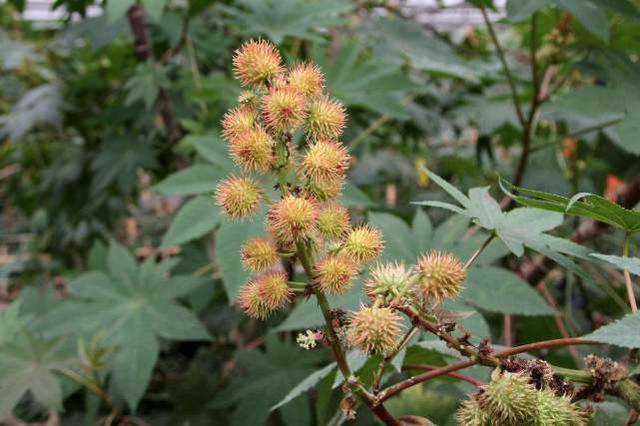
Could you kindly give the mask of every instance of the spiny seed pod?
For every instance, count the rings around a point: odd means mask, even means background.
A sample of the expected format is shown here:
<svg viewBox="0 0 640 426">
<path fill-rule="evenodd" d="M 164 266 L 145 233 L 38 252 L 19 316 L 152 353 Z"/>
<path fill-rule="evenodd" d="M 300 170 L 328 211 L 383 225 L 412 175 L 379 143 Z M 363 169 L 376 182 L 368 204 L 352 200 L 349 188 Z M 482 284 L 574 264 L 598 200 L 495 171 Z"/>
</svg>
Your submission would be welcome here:
<svg viewBox="0 0 640 426">
<path fill-rule="evenodd" d="M 242 247 L 240 253 L 243 264 L 249 269 L 254 272 L 260 272 L 271 268 L 279 259 L 277 248 L 273 242 L 263 237 L 255 237 L 245 242 Z"/>
<path fill-rule="evenodd" d="M 324 201 L 330 200 L 334 199 L 340 195 L 345 184 L 344 177 L 339 177 L 327 180 L 319 181 L 310 181 L 308 187 L 308 191 L 315 197 L 319 200 Z"/>
<path fill-rule="evenodd" d="M 235 219 L 241 219 L 255 213 L 263 196 L 263 192 L 261 188 L 255 180 L 249 177 L 231 176 L 217 185 L 216 192 L 217 203 L 228 216 Z"/>
<path fill-rule="evenodd" d="M 236 139 L 245 132 L 253 128 L 257 119 L 255 111 L 249 106 L 239 106 L 225 113 L 222 122 L 223 136 L 228 143 Z"/>
<path fill-rule="evenodd" d="M 549 389 L 545 389 L 538 392 L 537 414 L 533 423 L 536 426 L 585 426 L 588 422 L 588 416 L 584 410 L 576 404 L 572 404 L 570 398 L 565 396 L 557 396 Z"/>
<path fill-rule="evenodd" d="M 266 171 L 270 169 L 274 161 L 274 150 L 275 142 L 265 130 L 260 127 L 255 127 L 244 132 L 237 137 L 231 140 L 230 147 L 231 156 L 238 165 L 248 170 L 255 171 Z"/>
<path fill-rule="evenodd" d="M 327 139 L 334 140 L 339 138 L 342 133 L 346 119 L 345 111 L 343 105 L 338 101 L 330 99 L 326 97 L 321 97 L 313 100 L 310 104 L 307 119 L 305 123 L 305 131 L 311 138 L 316 140 L 321 139 Z"/>
<path fill-rule="evenodd" d="M 275 77 L 283 71 L 280 54 L 272 44 L 262 39 L 251 40 L 242 45 L 240 49 L 236 50 L 233 60 L 234 74 L 236 78 L 241 82 L 242 86 L 249 86 L 263 83 Z"/>
<path fill-rule="evenodd" d="M 322 140 L 311 145 L 305 154 L 301 164 L 301 172 L 312 181 L 318 182 L 325 181 L 331 181 L 344 176 L 348 168 L 349 164 L 351 158 L 346 149 L 342 144 L 335 142 Z"/>
<path fill-rule="evenodd" d="M 378 296 L 389 297 L 394 297 L 402 292 L 412 279 L 412 273 L 407 269 L 403 263 L 388 263 L 384 264 L 379 264 L 370 270 L 368 279 L 364 282 L 367 293 L 373 302 Z"/>
<path fill-rule="evenodd" d="M 291 290 L 288 286 L 288 282 L 286 274 L 279 272 L 272 272 L 250 280 L 240 290 L 238 296 L 238 303 L 248 316 L 258 319 L 265 319 L 272 313 L 289 303 L 293 294 Z"/>
<path fill-rule="evenodd" d="M 492 375 L 492 381 L 484 387 L 484 392 L 480 396 L 480 405 L 484 409 L 495 424 L 516 426 L 524 424 L 536 416 L 538 400 L 538 392 L 533 384 L 530 383 L 527 375 L 520 373 L 511 373 L 505 372 L 500 374 L 496 369 Z"/>
<path fill-rule="evenodd" d="M 347 234 L 342 246 L 343 252 L 352 258 L 356 262 L 360 264 L 373 260 L 379 255 L 383 248 L 383 241 L 381 232 L 369 224 L 363 224 L 354 228 Z"/>
<path fill-rule="evenodd" d="M 288 76 L 288 82 L 290 86 L 298 90 L 306 96 L 309 97 L 313 97 L 321 93 L 323 86 L 324 76 L 317 65 L 310 63 L 299 63 L 291 67 Z"/>
<path fill-rule="evenodd" d="M 447 298 L 452 298 L 458 295 L 462 290 L 466 272 L 463 264 L 453 255 L 447 252 L 435 250 L 419 257 L 417 261 L 417 267 L 419 275 L 419 280 L 418 284 L 423 294 L 424 299 L 432 298 L 439 302 Z"/>
<path fill-rule="evenodd" d="M 343 294 L 350 288 L 352 282 L 358 271 L 357 265 L 347 256 L 339 254 L 328 256 L 316 263 L 314 270 L 314 282 L 322 292 L 332 295 Z"/>
<path fill-rule="evenodd" d="M 289 86 L 283 87 L 272 87 L 266 95 L 262 99 L 262 108 L 264 120 L 268 128 L 281 133 L 292 132 L 302 124 L 306 116 L 306 101 L 304 96 L 301 92 L 294 88 Z"/>
<path fill-rule="evenodd" d="M 384 355 L 388 355 L 395 349 L 398 344 L 401 331 L 401 318 L 396 312 L 389 308 L 385 307 L 370 307 L 362 306 L 359 311 L 355 312 L 351 318 L 348 330 L 348 338 L 352 345 L 357 348 L 370 353 L 376 352 Z"/>
<path fill-rule="evenodd" d="M 471 397 L 471 398 L 462 402 L 456 413 L 456 421 L 459 426 L 487 426 L 491 424 L 489 416 L 482 409 L 479 403 L 475 397 Z"/>
<path fill-rule="evenodd" d="M 317 225 L 318 231 L 324 238 L 335 239 L 344 234 L 350 227 L 350 218 L 348 210 L 338 203 L 331 202 L 321 207 L 318 214 Z"/>
<path fill-rule="evenodd" d="M 267 220 L 267 227 L 277 240 L 281 242 L 296 242 L 306 238 L 316 230 L 317 208 L 314 202 L 310 199 L 287 194 L 280 200 L 272 204 L 268 211 Z"/>
</svg>

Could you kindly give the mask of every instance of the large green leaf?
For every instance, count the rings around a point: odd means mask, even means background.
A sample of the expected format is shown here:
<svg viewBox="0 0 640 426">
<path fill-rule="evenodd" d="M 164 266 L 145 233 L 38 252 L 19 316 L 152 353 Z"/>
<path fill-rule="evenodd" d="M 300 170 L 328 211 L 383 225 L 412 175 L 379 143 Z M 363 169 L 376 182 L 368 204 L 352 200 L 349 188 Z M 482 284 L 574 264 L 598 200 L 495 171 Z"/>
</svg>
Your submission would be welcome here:
<svg viewBox="0 0 640 426">
<path fill-rule="evenodd" d="M 241 30 L 247 34 L 265 35 L 277 44 L 281 43 L 286 36 L 322 41 L 322 37 L 317 33 L 318 23 L 321 22 L 323 28 L 334 26 L 345 22 L 337 16 L 348 11 L 353 7 L 351 3 L 340 0 L 241 0 L 235 3 L 240 7 L 227 9 Z"/>
<path fill-rule="evenodd" d="M 240 251 L 241 247 L 248 239 L 264 234 L 264 219 L 265 211 L 243 222 L 233 220 L 226 217 L 222 218 L 220 227 L 216 234 L 215 245 L 218 262 L 225 289 L 230 302 L 234 302 L 239 289 L 249 278 L 250 274 L 243 266 L 240 257 Z"/>
<path fill-rule="evenodd" d="M 609 263 L 621 269 L 626 270 L 635 275 L 640 275 L 640 258 L 626 257 L 622 257 L 618 256 L 593 253 L 591 256 L 599 259 Z"/>
<path fill-rule="evenodd" d="M 13 408 L 27 392 L 31 393 L 35 400 L 47 407 L 58 410 L 62 410 L 62 387 L 55 371 L 71 367 L 75 362 L 73 355 L 68 352 L 67 347 L 62 339 L 42 340 L 33 335 L 27 327 L 23 325 L 18 332 L 13 333 L 10 341 L 3 342 L 0 346 L 0 421 L 10 414 Z"/>
<path fill-rule="evenodd" d="M 385 246 L 380 257 L 380 261 L 404 261 L 410 264 L 414 263 L 415 259 L 418 254 L 418 248 L 414 237 L 411 230 L 406 223 L 396 216 L 386 213 L 369 213 L 369 222 L 381 230 L 384 236 Z"/>
<path fill-rule="evenodd" d="M 376 51 L 383 49 L 393 55 L 400 55 L 416 68 L 459 78 L 473 82 L 478 82 L 481 69 L 477 67 L 472 67 L 468 60 L 464 60 L 455 53 L 449 45 L 425 31 L 419 23 L 411 20 L 395 19 L 379 17 L 366 23 L 364 32 L 368 40 L 372 41 Z"/>
<path fill-rule="evenodd" d="M 227 170 L 207 164 L 197 164 L 174 173 L 155 185 L 153 189 L 165 195 L 191 195 L 204 193 L 213 191 L 220 179 L 224 178 L 227 174 Z"/>
<path fill-rule="evenodd" d="M 135 409 L 145 390 L 156 362 L 159 348 L 158 337 L 180 340 L 206 340 L 210 338 L 207 331 L 194 314 L 176 302 L 175 298 L 190 292 L 206 281 L 201 279 L 185 276 L 168 277 L 169 270 L 177 263 L 174 259 L 157 263 L 150 259 L 138 265 L 125 248 L 112 241 L 108 254 L 108 273 L 94 271 L 81 275 L 69 284 L 70 297 L 56 306 L 36 321 L 46 336 L 105 333 L 106 343 L 117 348 L 112 367 L 114 383 L 131 408 Z"/>
<path fill-rule="evenodd" d="M 408 97 L 419 89 L 401 70 L 401 64 L 393 63 L 365 56 L 365 45 L 355 41 L 349 41 L 340 47 L 330 59 L 319 45 L 315 45 L 312 52 L 314 61 L 320 65 L 326 76 L 327 92 L 349 106 L 366 108 L 396 118 L 408 118 L 405 105 Z"/>
<path fill-rule="evenodd" d="M 241 350 L 235 355 L 238 366 L 238 373 L 224 393 L 214 404 L 223 406 L 232 403 L 237 403 L 236 415 L 234 425 L 251 426 L 264 424 L 270 414 L 270 408 L 280 401 L 300 382 L 315 370 L 315 366 L 323 355 L 322 351 L 314 351 L 308 352 L 288 341 L 280 341 L 275 335 L 270 335 L 267 339 L 265 352 L 253 350 Z M 295 399 L 279 409 L 284 417 L 302 416 L 307 419 L 300 424 L 306 424 L 310 422 L 308 418 L 308 400 L 304 397 Z"/>
<path fill-rule="evenodd" d="M 469 272 L 465 284 L 465 288 L 461 297 L 467 303 L 475 307 L 492 312 L 507 313 L 521 315 L 554 315 L 553 311 L 544 300 L 530 285 L 508 270 L 491 266 L 472 268 Z"/>
<path fill-rule="evenodd" d="M 526 206 L 584 217 L 605 223 L 631 233 L 640 232 L 640 211 L 625 208 L 605 198 L 594 194 L 580 193 L 571 198 L 540 191 L 516 187 L 502 180 L 501 184 L 503 191 L 513 198 L 518 203 Z"/>
<path fill-rule="evenodd" d="M 640 319 L 640 312 L 628 315 L 617 321 L 599 328 L 589 335 L 584 336 L 585 339 L 630 348 L 640 348 Z"/>
<path fill-rule="evenodd" d="M 605 41 L 609 39 L 609 27 L 606 13 L 599 7 L 598 2 L 591 0 L 583 0 L 579 1 L 571 0 L 509 0 L 507 4 L 507 16 L 513 21 L 520 21 L 525 19 L 538 10 L 548 5 L 555 5 L 569 11 L 588 30 Z M 619 5 L 624 2 L 618 1 Z"/>
<path fill-rule="evenodd" d="M 212 230 L 220 221 L 220 215 L 219 210 L 212 197 L 208 196 L 200 196 L 191 200 L 182 206 L 174 218 L 162 241 L 162 246 L 178 245 L 200 237 Z"/>
</svg>

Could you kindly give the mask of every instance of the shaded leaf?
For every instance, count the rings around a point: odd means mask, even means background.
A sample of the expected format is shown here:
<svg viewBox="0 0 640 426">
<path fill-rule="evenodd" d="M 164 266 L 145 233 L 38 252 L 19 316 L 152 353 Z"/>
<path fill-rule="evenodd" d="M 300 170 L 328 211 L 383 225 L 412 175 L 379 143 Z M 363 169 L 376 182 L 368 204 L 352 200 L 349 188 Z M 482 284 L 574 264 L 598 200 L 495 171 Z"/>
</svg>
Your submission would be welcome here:
<svg viewBox="0 0 640 426">
<path fill-rule="evenodd" d="M 619 320 L 599 328 L 589 335 L 584 336 L 584 339 L 597 341 L 608 344 L 631 348 L 640 348 L 640 333 L 637 332 L 640 330 L 640 313 L 626 315 L 626 316 Z"/>
<path fill-rule="evenodd" d="M 591 256 L 599 259 L 609 263 L 623 270 L 626 270 L 635 275 L 640 275 L 640 258 L 628 257 L 622 257 L 618 256 L 593 253 Z"/>
<path fill-rule="evenodd" d="M 220 215 L 219 210 L 214 200 L 211 196 L 200 196 L 191 200 L 182 206 L 173 219 L 169 228 L 163 237 L 162 242 L 162 246 L 178 245 L 200 237 L 206 234 L 218 225 L 220 221 Z"/>
</svg>

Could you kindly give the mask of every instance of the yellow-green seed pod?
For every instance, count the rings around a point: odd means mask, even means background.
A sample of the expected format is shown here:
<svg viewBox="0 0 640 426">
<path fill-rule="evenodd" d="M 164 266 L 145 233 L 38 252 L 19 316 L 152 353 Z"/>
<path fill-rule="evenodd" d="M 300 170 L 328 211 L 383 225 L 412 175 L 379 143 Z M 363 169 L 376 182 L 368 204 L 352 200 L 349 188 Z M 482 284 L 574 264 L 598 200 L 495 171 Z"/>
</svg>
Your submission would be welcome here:
<svg viewBox="0 0 640 426">
<path fill-rule="evenodd" d="M 291 243 L 303 240 L 312 235 L 316 229 L 317 213 L 317 208 L 315 202 L 308 198 L 287 194 L 281 199 L 272 204 L 268 211 L 267 220 L 267 227 L 277 241 L 283 243 Z"/>
<path fill-rule="evenodd" d="M 251 40 L 242 45 L 242 47 L 235 51 L 233 62 L 234 74 L 243 86 L 251 86 L 264 83 L 272 79 L 282 73 L 283 69 L 280 55 L 276 48 L 270 43 L 261 39 L 256 40 Z"/>
<path fill-rule="evenodd" d="M 222 120 L 222 132 L 223 136 L 228 143 L 236 139 L 245 132 L 254 128 L 257 118 L 255 110 L 248 106 L 240 106 L 228 111 L 224 116 Z"/>
<path fill-rule="evenodd" d="M 453 298 L 461 293 L 466 274 L 464 266 L 459 259 L 450 253 L 443 251 L 434 250 L 419 257 L 417 261 L 417 268 L 419 276 L 418 286 L 421 291 L 425 301 L 431 299 L 440 302 L 447 298 Z"/>
<path fill-rule="evenodd" d="M 274 151 L 275 142 L 267 132 L 260 127 L 255 127 L 244 132 L 230 141 L 230 151 L 232 159 L 240 166 L 249 171 L 268 171 L 272 166 L 275 160 Z"/>
<path fill-rule="evenodd" d="M 304 155 L 301 165 L 302 174 L 312 181 L 316 182 L 331 181 L 342 178 L 346 173 L 351 158 L 346 149 L 342 144 L 333 141 L 321 140 L 311 145 Z"/>
<path fill-rule="evenodd" d="M 483 410 L 475 397 L 471 397 L 471 398 L 462 402 L 456 413 L 456 421 L 459 426 L 487 426 L 492 425 L 488 415 Z"/>
<path fill-rule="evenodd" d="M 256 212 L 264 195 L 262 189 L 254 179 L 248 177 L 232 176 L 218 184 L 216 191 L 216 197 L 217 203 L 225 214 L 234 219 L 242 219 Z"/>
<path fill-rule="evenodd" d="M 554 394 L 552 390 L 548 389 L 538 391 L 537 415 L 532 423 L 536 426 L 585 426 L 588 422 L 588 416 L 584 410 L 576 404 L 571 404 L 571 399 L 567 396 L 558 396 Z"/>
<path fill-rule="evenodd" d="M 341 247 L 342 251 L 356 262 L 360 264 L 371 261 L 378 257 L 382 250 L 384 245 L 382 235 L 380 231 L 369 224 L 364 224 L 353 228 L 350 232 L 347 233 Z"/>
<path fill-rule="evenodd" d="M 319 95 L 323 88 L 324 76 L 317 65 L 310 63 L 300 63 L 292 66 L 288 75 L 288 82 L 290 86 L 296 89 L 308 97 L 313 97 Z"/>
<path fill-rule="evenodd" d="M 530 383 L 528 375 L 521 373 L 501 373 L 496 369 L 492 375 L 492 381 L 484 387 L 484 391 L 479 398 L 480 406 L 489 416 L 493 423 L 508 426 L 517 426 L 526 424 L 537 416 L 538 392 L 534 385 Z"/>
<path fill-rule="evenodd" d="M 241 288 L 238 294 L 238 304 L 248 316 L 258 319 L 266 319 L 269 315 L 285 306 L 291 301 L 293 294 L 292 290 L 288 287 L 288 278 L 286 274 L 281 272 L 270 272 L 252 279 Z"/>
<path fill-rule="evenodd" d="M 279 259 L 277 248 L 273 242 L 263 237 L 255 237 L 245 242 L 242 247 L 240 253 L 243 264 L 249 269 L 254 272 L 262 272 L 274 266 Z"/>
<path fill-rule="evenodd" d="M 310 103 L 307 118 L 305 122 L 305 131 L 311 139 L 318 140 L 322 139 L 335 140 L 339 138 L 342 133 L 346 120 L 346 116 L 344 107 L 339 101 L 330 99 L 324 96 L 315 99 Z"/>
<path fill-rule="evenodd" d="M 314 267 L 314 283 L 322 292 L 331 295 L 344 294 L 351 286 L 353 280 L 358 272 L 358 267 L 352 259 L 345 255 L 339 254 L 334 255 L 330 255 L 318 261 Z"/>
<path fill-rule="evenodd" d="M 350 218 L 348 210 L 340 204 L 333 202 L 331 202 L 324 205 L 319 209 L 317 223 L 318 232 L 324 237 L 330 239 L 335 239 L 346 233 L 350 228 Z"/>
<path fill-rule="evenodd" d="M 273 86 L 262 99 L 262 110 L 264 121 L 270 130 L 282 133 L 292 132 L 298 128 L 303 122 L 306 117 L 306 101 L 305 97 L 301 92 L 294 88 L 289 86 Z"/>
<path fill-rule="evenodd" d="M 407 296 L 411 296 L 412 290 L 407 288 L 412 279 L 412 275 L 411 271 L 407 269 L 403 263 L 386 263 L 377 265 L 369 271 L 369 275 L 365 283 L 365 288 L 370 299 L 374 301 L 379 297 L 386 299 L 392 299 L 401 294 Z"/>
<path fill-rule="evenodd" d="M 355 312 L 351 317 L 348 329 L 348 340 L 355 347 L 361 350 L 371 353 L 379 353 L 385 356 L 391 353 L 398 346 L 402 329 L 401 324 L 401 317 L 396 312 L 389 308 L 385 307 L 370 307 L 362 306 L 359 311 Z"/>
</svg>

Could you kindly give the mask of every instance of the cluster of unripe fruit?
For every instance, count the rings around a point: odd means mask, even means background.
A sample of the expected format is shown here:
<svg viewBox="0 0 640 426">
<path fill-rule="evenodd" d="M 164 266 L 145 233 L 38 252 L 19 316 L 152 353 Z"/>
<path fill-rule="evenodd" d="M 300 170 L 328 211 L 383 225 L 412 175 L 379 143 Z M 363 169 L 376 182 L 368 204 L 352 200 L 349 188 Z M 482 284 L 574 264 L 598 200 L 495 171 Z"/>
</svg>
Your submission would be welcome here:
<svg viewBox="0 0 640 426">
<path fill-rule="evenodd" d="M 238 221 L 255 215 L 263 201 L 268 203 L 264 237 L 252 238 L 244 243 L 240 255 L 244 264 L 255 275 L 239 291 L 238 304 L 251 317 L 263 320 L 292 301 L 294 292 L 288 276 L 279 265 L 282 258 L 298 258 L 304 265 L 314 291 L 329 295 L 342 294 L 349 290 L 361 270 L 376 259 L 383 249 L 383 237 L 380 231 L 369 224 L 352 225 L 348 210 L 338 202 L 351 158 L 346 148 L 339 141 L 346 119 L 344 106 L 324 93 L 324 77 L 316 65 L 302 62 L 286 69 L 276 48 L 264 40 L 252 40 L 236 51 L 233 62 L 235 76 L 245 89 L 239 99 L 239 106 L 229 111 L 222 120 L 223 136 L 229 146 L 230 156 L 243 172 L 229 177 L 218 185 L 216 192 L 217 203 L 225 214 Z M 407 304 L 430 305 L 460 294 L 466 271 L 458 259 L 446 252 L 434 251 L 421 256 L 413 268 L 397 263 L 379 264 L 372 267 L 364 284 L 372 303 L 351 314 L 345 343 L 370 352 L 389 353 L 397 346 L 401 331 L 401 319 L 394 307 Z M 270 200 L 258 179 L 260 174 L 270 175 L 281 193 L 277 200 Z M 293 142 L 301 132 L 305 136 L 299 146 Z"/>
<path fill-rule="evenodd" d="M 583 426 L 587 424 L 589 419 L 589 414 L 577 404 L 572 403 L 570 395 L 560 394 L 551 387 L 549 381 L 553 380 L 553 373 L 548 366 L 548 380 L 543 379 L 536 387 L 526 371 L 518 372 L 504 372 L 499 370 L 494 370 L 490 383 L 481 387 L 480 391 L 467 400 L 463 401 L 457 413 L 458 424 L 462 426 L 489 426 L 493 425 L 514 426 Z"/>
</svg>

